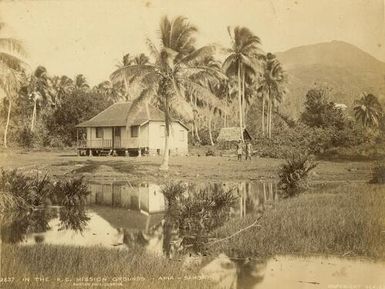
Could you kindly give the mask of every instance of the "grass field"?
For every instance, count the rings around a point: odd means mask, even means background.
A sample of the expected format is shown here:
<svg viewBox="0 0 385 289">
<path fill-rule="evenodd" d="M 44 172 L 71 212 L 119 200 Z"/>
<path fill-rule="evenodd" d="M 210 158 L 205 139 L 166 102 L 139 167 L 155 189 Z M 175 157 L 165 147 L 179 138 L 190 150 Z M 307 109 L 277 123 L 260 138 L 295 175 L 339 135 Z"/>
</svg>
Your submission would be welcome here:
<svg viewBox="0 0 385 289">
<path fill-rule="evenodd" d="M 181 261 L 168 260 L 162 257 L 147 255 L 139 249 L 131 252 L 127 251 L 96 247 L 90 248 L 41 245 L 31 247 L 27 246 L 14 246 L 2 244 L 1 277 L 12 277 L 16 280 L 10 284 L 3 283 L 0 288 L 88 288 L 92 286 L 79 286 L 81 282 L 85 282 L 86 278 L 106 278 L 103 286 L 95 286 L 91 288 L 107 288 L 122 287 L 118 284 L 123 284 L 123 288 L 210 288 L 211 283 L 206 279 L 199 280 L 197 269 L 184 269 Z M 48 281 L 35 281 L 34 277 L 48 278 Z M 24 277 L 29 277 L 31 282 L 25 283 L 20 279 Z M 90 283 L 101 282 L 96 280 Z M 82 281 L 78 279 L 83 277 Z"/>
<path fill-rule="evenodd" d="M 38 152 L 28 152 L 8 150 L 0 152 L 0 167 L 7 169 L 18 168 L 22 170 L 29 170 L 34 169 L 47 172 L 52 176 L 60 176 L 73 174 L 82 175 L 88 178 L 108 177 L 129 179 L 131 181 L 140 180 L 161 183 L 169 178 L 190 181 L 216 181 L 227 180 L 231 181 L 242 180 L 248 180 L 273 179 L 277 177 L 277 170 L 284 160 L 263 158 L 254 158 L 250 161 L 237 161 L 236 156 L 210 157 L 203 156 L 175 157 L 170 157 L 170 168 L 168 173 L 162 173 L 158 170 L 161 162 L 161 157 L 86 157 L 77 157 L 74 150 Z M 373 163 L 366 161 L 320 161 L 318 166 L 311 175 L 311 180 L 315 182 L 340 182 L 351 181 L 364 182 L 369 180 Z"/>
<path fill-rule="evenodd" d="M 211 249 L 211 253 L 225 252 L 230 256 L 242 257 L 255 256 L 263 257 L 288 254 L 299 255 L 318 255 L 357 256 L 385 260 L 385 186 L 381 185 L 359 184 L 334 186 L 320 191 L 304 194 L 294 198 L 277 202 L 272 209 L 266 211 L 259 223 L 261 227 L 254 227 L 228 240 L 216 244 Z M 219 238 L 228 236 L 254 222 L 256 216 L 250 215 L 244 219 L 231 221 L 216 232 Z"/>
</svg>

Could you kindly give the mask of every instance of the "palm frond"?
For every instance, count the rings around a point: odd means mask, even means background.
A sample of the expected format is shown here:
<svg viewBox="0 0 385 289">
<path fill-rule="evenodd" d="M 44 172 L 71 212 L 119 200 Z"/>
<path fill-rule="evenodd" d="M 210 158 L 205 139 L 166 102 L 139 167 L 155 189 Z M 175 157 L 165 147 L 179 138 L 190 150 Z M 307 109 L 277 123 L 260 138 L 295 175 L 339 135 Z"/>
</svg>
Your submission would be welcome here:
<svg viewBox="0 0 385 289">
<path fill-rule="evenodd" d="M 183 86 L 187 89 L 188 89 L 189 93 L 203 103 L 207 105 L 221 109 L 223 107 L 223 103 L 219 100 L 217 96 L 216 96 L 208 89 L 192 81 L 188 80 L 184 80 L 183 82 Z"/>
<path fill-rule="evenodd" d="M 187 122 L 191 121 L 194 117 L 194 115 L 192 107 L 181 95 L 175 94 L 170 100 L 170 106 L 171 110 L 181 118 Z"/>
<path fill-rule="evenodd" d="M 200 62 L 204 59 L 211 56 L 215 53 L 216 49 L 217 48 L 213 45 L 207 45 L 195 50 L 191 53 L 181 59 L 179 62 L 182 63 L 188 64 L 194 61 L 195 62 Z"/>
<path fill-rule="evenodd" d="M 112 83 L 115 83 L 121 81 L 126 81 L 134 77 L 139 77 L 144 76 L 149 73 L 153 73 L 156 71 L 155 70 L 154 66 L 150 65 L 133 65 L 131 66 L 125 66 L 114 71 L 110 76 Z"/>
<path fill-rule="evenodd" d="M 144 105 L 147 105 L 156 94 L 152 87 L 143 90 L 142 91 L 138 97 L 134 98 L 130 107 L 127 114 L 126 125 L 126 129 L 128 130 L 130 126 L 136 118 L 141 110 L 143 109 Z"/>
<path fill-rule="evenodd" d="M 232 74 L 236 73 L 237 69 L 237 56 L 235 53 L 228 56 L 223 63 L 222 68 L 224 72 L 228 75 L 232 75 Z"/>
<path fill-rule="evenodd" d="M 0 38 L 0 51 L 4 51 L 9 53 L 23 57 L 25 57 L 28 55 L 27 52 L 24 47 L 22 41 L 16 39 L 10 38 Z"/>
<path fill-rule="evenodd" d="M 160 53 L 156 46 L 151 40 L 147 38 L 146 41 L 147 46 L 150 52 L 150 56 L 151 55 L 156 59 L 158 59 L 160 55 Z"/>
<path fill-rule="evenodd" d="M 17 70 L 19 70 L 24 67 L 28 67 L 28 64 L 20 58 L 11 54 L 4 52 L 0 51 L 0 63 L 3 63 L 12 69 Z"/>
</svg>

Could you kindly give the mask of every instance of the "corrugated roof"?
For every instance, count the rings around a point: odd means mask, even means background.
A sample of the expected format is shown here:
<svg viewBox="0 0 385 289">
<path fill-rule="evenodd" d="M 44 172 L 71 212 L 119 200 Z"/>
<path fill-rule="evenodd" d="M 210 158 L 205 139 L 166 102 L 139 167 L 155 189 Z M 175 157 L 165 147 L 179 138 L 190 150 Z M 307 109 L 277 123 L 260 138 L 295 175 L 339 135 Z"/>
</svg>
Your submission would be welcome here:
<svg viewBox="0 0 385 289">
<path fill-rule="evenodd" d="M 240 127 L 228 127 L 226 128 L 222 128 L 217 139 L 217 141 L 239 141 L 240 139 Z M 244 129 L 243 135 L 245 140 L 251 140 L 251 136 L 250 135 L 246 129 Z"/>
<path fill-rule="evenodd" d="M 127 117 L 131 102 L 125 102 L 123 103 L 116 103 L 112 105 L 89 120 L 81 123 L 76 126 L 78 127 L 109 127 L 126 126 Z M 145 106 L 140 110 L 132 124 L 133 125 L 140 125 L 148 121 L 164 121 L 164 116 L 163 112 L 154 106 L 150 104 L 148 106 L 148 114 Z"/>
</svg>

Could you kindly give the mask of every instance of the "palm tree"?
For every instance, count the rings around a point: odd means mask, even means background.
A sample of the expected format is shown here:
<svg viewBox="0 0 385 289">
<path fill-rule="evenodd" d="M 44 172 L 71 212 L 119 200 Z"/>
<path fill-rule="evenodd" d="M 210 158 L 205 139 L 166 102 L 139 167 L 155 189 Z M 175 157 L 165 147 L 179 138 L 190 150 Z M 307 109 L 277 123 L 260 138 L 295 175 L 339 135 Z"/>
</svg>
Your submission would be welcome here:
<svg viewBox="0 0 385 289">
<path fill-rule="evenodd" d="M 220 105 L 215 107 L 206 103 L 202 102 L 198 102 L 196 97 L 192 97 L 190 102 L 194 109 L 193 130 L 193 133 L 195 129 L 195 136 L 199 144 L 201 141 L 198 129 L 198 117 L 202 114 L 206 118 L 207 122 L 207 126 L 211 145 L 215 145 L 212 136 L 212 129 L 211 125 L 214 112 L 221 112 L 225 110 L 223 101 L 218 99 L 217 105 Z M 222 85 L 228 80 L 226 79 L 209 77 L 205 71 L 196 74 L 192 78 L 195 82 L 208 89 L 215 95 L 218 97 L 221 93 Z M 193 62 L 193 65 L 198 66 L 204 66 L 209 68 L 212 70 L 222 74 L 221 63 L 217 60 L 211 55 L 208 56 Z"/>
<path fill-rule="evenodd" d="M 363 126 L 368 127 L 378 127 L 381 118 L 383 114 L 383 109 L 381 105 L 376 96 L 372 94 L 363 93 L 361 98 L 355 101 L 354 111 L 355 113 L 355 117 L 357 120 L 362 122 Z"/>
<path fill-rule="evenodd" d="M 68 96 L 73 91 L 74 87 L 74 83 L 72 79 L 65 75 L 60 76 L 62 77 L 56 76 L 55 76 L 51 78 L 52 88 L 54 90 L 55 94 L 55 100 L 54 98 L 55 105 L 60 106 L 66 96 Z"/>
<path fill-rule="evenodd" d="M 228 26 L 228 32 L 232 42 L 232 48 L 226 50 L 229 55 L 225 60 L 223 64 L 223 69 L 229 77 L 237 75 L 238 91 L 239 118 L 240 130 L 240 137 L 243 142 L 243 128 L 244 130 L 243 116 L 245 108 L 245 101 L 244 97 L 245 83 L 246 79 L 257 73 L 258 67 L 258 61 L 257 61 L 260 51 L 259 46 L 261 42 L 260 38 L 252 33 L 247 27 L 235 27 L 232 35 L 230 28 Z"/>
<path fill-rule="evenodd" d="M 266 127 L 267 133 L 269 138 L 271 138 L 272 128 L 272 113 L 274 106 L 277 106 L 282 100 L 283 96 L 286 92 L 285 87 L 286 80 L 283 69 L 281 65 L 276 56 L 268 52 L 265 58 L 264 56 L 262 76 L 260 80 L 260 85 L 257 91 L 262 94 L 262 132 L 264 136 L 265 130 L 265 103 L 267 102 L 268 110 L 267 114 Z"/>
<path fill-rule="evenodd" d="M 162 170 L 168 170 L 169 154 L 169 146 L 170 126 L 172 115 L 177 114 L 188 119 L 192 119 L 192 110 L 185 97 L 185 92 L 188 91 L 190 96 L 197 97 L 204 102 L 216 103 L 217 99 L 210 91 L 193 81 L 192 77 L 198 73 L 205 72 L 208 76 L 219 77 L 217 72 L 205 66 L 201 66 L 193 65 L 193 62 L 200 58 L 213 54 L 215 48 L 211 46 L 206 46 L 199 49 L 194 49 L 195 40 L 193 36 L 197 29 L 189 23 L 185 17 L 177 17 L 170 21 L 167 17 L 163 17 L 160 24 L 160 45 L 158 49 L 149 39 L 147 42 L 148 46 L 155 59 L 154 64 L 150 63 L 143 65 L 135 65 L 125 66 L 112 73 L 111 78 L 113 83 L 128 80 L 141 83 L 142 88 L 139 94 L 135 97 L 128 113 L 127 124 L 127 128 L 129 126 L 143 104 L 147 104 L 151 101 L 155 102 L 163 109 L 165 116 L 165 139 L 163 159 L 160 168 Z"/>
<path fill-rule="evenodd" d="M 20 77 L 19 73 L 23 68 L 26 64 L 22 59 L 26 56 L 26 52 L 21 42 L 15 39 L 8 37 L 0 37 L 0 93 L 4 94 L 8 101 L 8 107 L 7 118 L 4 131 L 4 147 L 7 147 L 7 136 L 10 120 L 11 110 L 13 98 L 17 93 L 20 83 Z M 0 32 L 4 27 L 4 23 L 0 23 Z"/>
<path fill-rule="evenodd" d="M 137 65 L 144 65 L 148 64 L 150 60 L 149 57 L 148 57 L 143 53 L 141 53 L 141 54 L 137 56 L 133 59 L 133 63 Z"/>
<path fill-rule="evenodd" d="M 33 132 L 36 124 L 37 112 L 37 106 L 43 107 L 53 103 L 53 98 L 50 80 L 48 77 L 46 68 L 42 66 L 38 66 L 35 71 L 30 80 L 29 87 L 29 91 L 30 91 L 29 95 L 32 99 L 34 104 L 32 116 L 31 121 L 31 131 Z"/>
<path fill-rule="evenodd" d="M 90 87 L 88 83 L 87 82 L 86 78 L 83 74 L 79 74 L 75 76 L 74 84 L 74 88 L 77 90 L 81 91 L 85 91 L 89 89 Z"/>
</svg>

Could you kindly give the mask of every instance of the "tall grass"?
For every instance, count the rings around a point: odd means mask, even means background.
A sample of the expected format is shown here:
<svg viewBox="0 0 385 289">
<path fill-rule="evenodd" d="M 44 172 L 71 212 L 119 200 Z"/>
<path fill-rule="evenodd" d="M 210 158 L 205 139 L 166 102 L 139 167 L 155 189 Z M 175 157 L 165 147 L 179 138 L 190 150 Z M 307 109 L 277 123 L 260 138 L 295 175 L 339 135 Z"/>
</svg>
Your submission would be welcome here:
<svg viewBox="0 0 385 289">
<path fill-rule="evenodd" d="M 123 286 L 115 286 L 121 288 L 212 288 L 212 284 L 205 280 L 183 280 L 188 276 L 197 276 L 197 272 L 198 268 L 187 270 L 183 268 L 181 261 L 173 261 L 161 257 L 149 255 L 142 251 L 138 250 L 132 251 L 124 250 L 108 249 L 97 247 L 91 247 L 87 248 L 43 245 L 39 245 L 31 247 L 27 246 L 12 246 L 5 244 L 3 246 L 2 263 L 2 276 L 13 276 L 19 279 L 25 276 L 32 277 L 41 276 L 48 277 L 51 281 L 37 283 L 32 281 L 28 286 L 24 283 L 27 288 L 78 288 L 73 286 L 73 282 L 62 283 L 56 282 L 57 278 L 68 278 L 74 280 L 79 277 L 106 277 L 111 282 L 112 278 L 125 277 L 143 277 L 144 281 L 128 281 L 122 282 Z M 10 285 L 8 288 L 25 288 L 20 281 Z M 172 277 L 174 280 L 160 280 L 159 277 Z M 109 287 L 103 286 L 94 286 L 91 288 L 114 288 L 114 286 Z"/>
<path fill-rule="evenodd" d="M 212 248 L 212 252 L 225 252 L 231 256 L 272 256 L 278 254 L 311 255 L 316 254 L 323 254 L 353 256 L 361 256 L 385 260 L 385 190 L 383 186 L 366 184 L 354 185 L 353 184 L 327 189 L 321 193 L 300 195 L 296 198 L 286 199 L 277 203 L 273 209 L 266 211 L 260 222 L 261 228 L 254 227 L 227 241 L 218 243 L 216 247 Z M 217 231 L 217 237 L 225 237 L 254 222 L 255 216 L 251 215 L 242 220 L 231 221 Z"/>
</svg>

